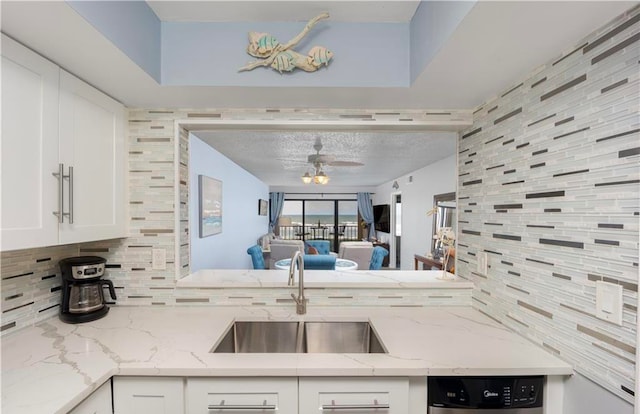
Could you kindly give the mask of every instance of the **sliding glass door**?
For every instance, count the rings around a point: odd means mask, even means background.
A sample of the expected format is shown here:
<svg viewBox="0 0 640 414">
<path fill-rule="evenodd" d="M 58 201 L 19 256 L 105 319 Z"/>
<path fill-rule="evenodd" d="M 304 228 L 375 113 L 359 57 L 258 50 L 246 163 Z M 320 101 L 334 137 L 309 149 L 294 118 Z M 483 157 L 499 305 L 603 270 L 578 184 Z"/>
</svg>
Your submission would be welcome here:
<svg viewBox="0 0 640 414">
<path fill-rule="evenodd" d="M 335 225 L 335 200 L 304 200 L 304 222 L 306 226 L 305 235 L 305 239 L 318 239 L 329 240 L 330 229 Z"/>
<path fill-rule="evenodd" d="M 357 202 L 353 200 L 285 200 L 283 212 L 278 224 L 279 235 L 285 239 L 311 240 L 315 239 L 330 240 L 331 251 L 338 252 L 340 241 L 358 240 L 358 221 Z"/>
<path fill-rule="evenodd" d="M 334 244 L 339 247 L 339 243 L 342 241 L 355 241 L 359 240 L 358 223 L 358 216 L 357 201 L 343 200 L 337 204 L 338 217 L 337 224 L 337 236 Z"/>
<path fill-rule="evenodd" d="M 276 232 L 281 238 L 290 240 L 299 238 L 298 231 L 303 227 L 303 203 L 299 200 L 285 200 L 282 213 L 278 221 L 277 230 Z"/>
</svg>

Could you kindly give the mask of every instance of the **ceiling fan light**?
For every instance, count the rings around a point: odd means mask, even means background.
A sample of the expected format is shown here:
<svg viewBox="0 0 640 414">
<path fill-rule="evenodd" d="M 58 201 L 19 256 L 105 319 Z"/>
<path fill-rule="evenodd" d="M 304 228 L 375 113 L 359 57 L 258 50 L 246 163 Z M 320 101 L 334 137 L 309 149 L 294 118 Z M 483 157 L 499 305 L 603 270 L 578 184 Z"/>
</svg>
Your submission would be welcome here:
<svg viewBox="0 0 640 414">
<path fill-rule="evenodd" d="M 314 183 L 317 184 L 325 185 L 326 184 L 329 182 L 329 177 L 322 171 L 320 171 L 316 173 L 316 174 L 313 178 Z"/>
<path fill-rule="evenodd" d="M 309 173 L 310 172 L 305 172 L 305 173 L 301 178 L 304 184 L 309 184 L 312 182 L 313 178 Z"/>
</svg>

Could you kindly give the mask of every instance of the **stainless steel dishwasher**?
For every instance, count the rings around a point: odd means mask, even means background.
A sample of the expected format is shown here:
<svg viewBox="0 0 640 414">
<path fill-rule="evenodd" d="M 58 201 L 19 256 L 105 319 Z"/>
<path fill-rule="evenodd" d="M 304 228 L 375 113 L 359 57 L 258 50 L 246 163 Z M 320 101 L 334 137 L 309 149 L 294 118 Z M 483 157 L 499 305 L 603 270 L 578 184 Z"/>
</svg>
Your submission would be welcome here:
<svg viewBox="0 0 640 414">
<path fill-rule="evenodd" d="M 513 377 L 428 377 L 428 414 L 543 414 L 543 392 L 544 376 Z"/>
</svg>

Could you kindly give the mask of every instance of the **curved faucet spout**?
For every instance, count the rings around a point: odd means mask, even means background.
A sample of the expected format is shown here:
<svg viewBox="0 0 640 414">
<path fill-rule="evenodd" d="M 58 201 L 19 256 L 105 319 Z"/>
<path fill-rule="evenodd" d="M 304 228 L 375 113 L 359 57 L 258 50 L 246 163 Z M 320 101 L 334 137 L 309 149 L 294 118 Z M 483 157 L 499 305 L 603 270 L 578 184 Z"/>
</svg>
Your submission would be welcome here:
<svg viewBox="0 0 640 414">
<path fill-rule="evenodd" d="M 290 266 L 289 271 L 289 276 L 288 285 L 293 287 L 294 281 L 295 268 L 297 264 L 298 269 L 299 279 L 299 291 L 297 298 L 292 292 L 291 296 L 296 303 L 296 310 L 299 315 L 306 314 L 306 299 L 304 295 L 304 258 L 302 252 L 296 251 L 292 257 Z"/>
</svg>

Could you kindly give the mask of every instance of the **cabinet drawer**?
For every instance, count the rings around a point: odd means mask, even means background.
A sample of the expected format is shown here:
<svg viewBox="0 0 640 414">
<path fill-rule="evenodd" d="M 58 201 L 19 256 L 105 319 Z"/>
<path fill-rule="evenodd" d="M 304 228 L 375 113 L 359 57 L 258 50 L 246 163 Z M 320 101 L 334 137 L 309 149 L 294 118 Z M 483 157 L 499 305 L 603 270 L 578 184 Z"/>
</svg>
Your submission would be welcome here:
<svg viewBox="0 0 640 414">
<path fill-rule="evenodd" d="M 188 378 L 187 383 L 187 414 L 237 413 L 249 413 L 254 412 L 265 413 L 298 414 L 298 383 L 297 378 L 226 378 Z"/>
<path fill-rule="evenodd" d="M 113 377 L 113 392 L 114 414 L 139 414 L 143 413 L 166 414 L 179 414 L 184 413 L 184 383 L 183 378 L 177 377 Z"/>
<path fill-rule="evenodd" d="M 350 378 L 300 378 L 299 389 L 300 413 L 332 413 L 369 412 L 379 414 L 405 414 L 409 412 L 408 402 L 409 396 L 408 378 L 362 378 L 352 377 Z"/>
</svg>

